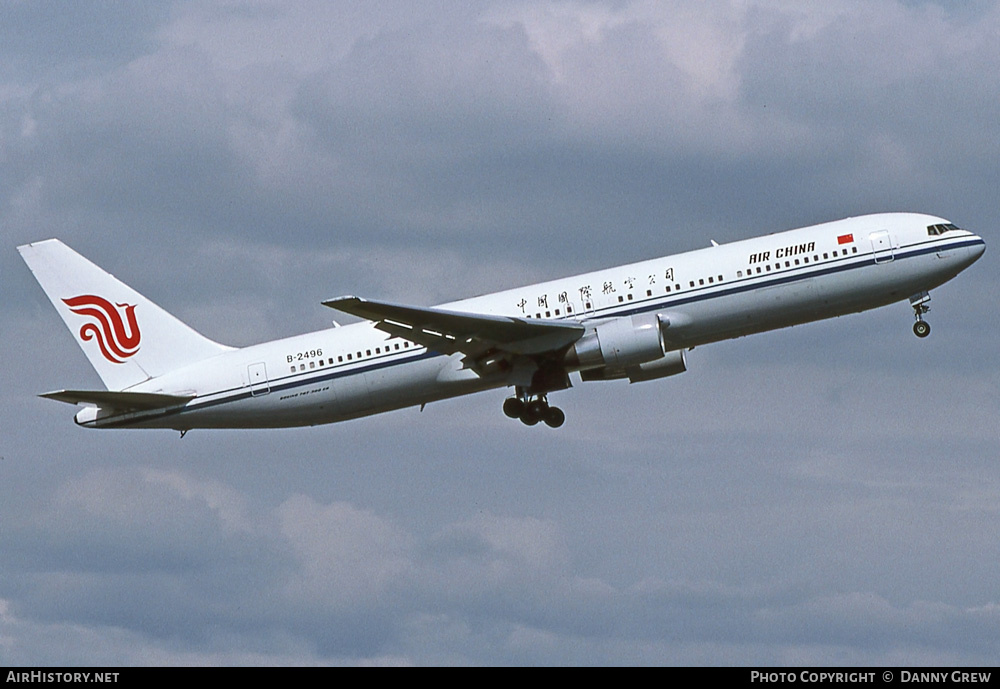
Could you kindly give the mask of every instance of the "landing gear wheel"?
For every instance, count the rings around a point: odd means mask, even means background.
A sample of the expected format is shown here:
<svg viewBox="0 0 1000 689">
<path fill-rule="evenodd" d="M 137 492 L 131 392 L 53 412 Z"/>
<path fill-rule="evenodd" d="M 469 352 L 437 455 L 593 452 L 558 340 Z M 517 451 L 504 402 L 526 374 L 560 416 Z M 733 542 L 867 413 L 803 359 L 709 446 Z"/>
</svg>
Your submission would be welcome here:
<svg viewBox="0 0 1000 689">
<path fill-rule="evenodd" d="M 565 414 L 559 407 L 549 407 L 546 412 L 543 421 L 544 419 L 545 424 L 552 428 L 557 428 L 563 425 L 565 421 Z"/>
<path fill-rule="evenodd" d="M 528 426 L 532 426 L 537 425 L 541 421 L 541 417 L 533 413 L 531 406 L 526 406 L 520 418 L 521 422 Z"/>
<path fill-rule="evenodd" d="M 503 411 L 506 416 L 516 419 L 521 417 L 524 412 L 525 406 L 523 401 L 515 397 L 511 397 L 506 399 L 503 404 Z"/>
<path fill-rule="evenodd" d="M 930 294 L 925 291 L 909 297 L 910 304 L 914 311 L 915 321 L 913 328 L 914 334 L 919 338 L 924 338 L 928 336 L 930 332 L 930 325 L 923 321 L 923 316 L 930 310 L 926 303 L 930 301 Z"/>
<path fill-rule="evenodd" d="M 528 403 L 525 407 L 521 417 L 522 422 L 528 425 L 535 425 L 547 417 L 546 416 L 549 407 L 543 400 L 537 399 Z"/>
<path fill-rule="evenodd" d="M 536 395 L 530 395 L 520 388 L 516 392 L 516 396 L 508 398 L 503 402 L 503 411 L 506 416 L 518 419 L 527 426 L 533 426 L 543 422 L 550 427 L 557 428 L 563 425 L 565 421 L 565 414 L 560 408 L 550 406 L 544 394 Z"/>
</svg>

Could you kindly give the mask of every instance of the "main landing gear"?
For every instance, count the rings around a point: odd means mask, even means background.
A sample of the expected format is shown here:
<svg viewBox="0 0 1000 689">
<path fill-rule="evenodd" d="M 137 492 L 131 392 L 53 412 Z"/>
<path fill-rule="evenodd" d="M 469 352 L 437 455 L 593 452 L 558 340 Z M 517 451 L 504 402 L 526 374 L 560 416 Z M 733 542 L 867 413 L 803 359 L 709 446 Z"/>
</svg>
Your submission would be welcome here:
<svg viewBox="0 0 1000 689">
<path fill-rule="evenodd" d="M 925 304 L 930 300 L 930 295 L 926 292 L 921 293 L 910 297 L 910 302 L 915 314 L 915 322 L 913 326 L 913 331 L 916 336 L 920 338 L 926 338 L 930 333 L 930 325 L 923 320 L 923 315 L 929 311 L 929 307 Z"/>
<path fill-rule="evenodd" d="M 533 426 L 541 422 L 553 428 L 559 428 L 565 421 L 565 414 L 560 408 L 549 405 L 545 395 L 538 395 L 531 398 L 519 392 L 518 396 L 508 398 L 504 401 L 503 410 L 508 417 L 519 419 L 526 425 Z"/>
</svg>

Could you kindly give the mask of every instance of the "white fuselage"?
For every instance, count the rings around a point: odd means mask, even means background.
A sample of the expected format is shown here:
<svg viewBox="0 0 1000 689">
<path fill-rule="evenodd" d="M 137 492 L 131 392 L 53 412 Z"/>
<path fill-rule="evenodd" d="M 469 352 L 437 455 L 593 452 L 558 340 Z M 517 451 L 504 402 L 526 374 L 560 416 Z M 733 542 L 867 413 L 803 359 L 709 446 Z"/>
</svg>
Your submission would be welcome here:
<svg viewBox="0 0 1000 689">
<path fill-rule="evenodd" d="M 575 276 L 441 305 L 446 310 L 552 321 L 565 319 L 591 325 L 641 313 L 659 314 L 666 348 L 674 350 L 878 307 L 925 292 L 951 279 L 981 255 L 985 242 L 971 232 L 956 229 L 937 235 L 928 233 L 928 226 L 947 222 L 939 217 L 907 213 L 892 213 L 851 218 Z M 349 419 L 512 384 L 506 373 L 482 376 L 463 366 L 461 354 L 445 355 L 383 332 L 367 322 L 324 330 L 226 352 L 135 386 L 131 391 L 195 396 L 182 408 L 103 416 L 95 407 L 86 408 L 77 415 L 78 424 L 100 427 L 231 428 L 314 425 Z"/>
</svg>

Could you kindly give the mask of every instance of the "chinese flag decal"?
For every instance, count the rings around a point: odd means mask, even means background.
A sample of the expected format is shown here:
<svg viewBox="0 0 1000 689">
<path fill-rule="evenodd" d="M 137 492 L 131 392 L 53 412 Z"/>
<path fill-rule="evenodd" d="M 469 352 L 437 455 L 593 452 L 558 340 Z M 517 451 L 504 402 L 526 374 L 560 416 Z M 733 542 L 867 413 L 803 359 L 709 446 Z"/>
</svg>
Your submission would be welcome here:
<svg viewBox="0 0 1000 689">
<path fill-rule="evenodd" d="M 854 239 L 853 238 L 853 234 L 846 234 L 838 236 L 837 240 L 839 245 L 853 243 Z"/>
</svg>

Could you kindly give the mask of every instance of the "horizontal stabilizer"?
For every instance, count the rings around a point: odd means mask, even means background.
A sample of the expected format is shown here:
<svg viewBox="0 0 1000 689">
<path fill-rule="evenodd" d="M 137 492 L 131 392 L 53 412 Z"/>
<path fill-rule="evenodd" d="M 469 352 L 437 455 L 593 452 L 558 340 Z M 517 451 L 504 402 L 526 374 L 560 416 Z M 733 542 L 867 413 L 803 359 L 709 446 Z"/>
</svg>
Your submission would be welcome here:
<svg viewBox="0 0 1000 689">
<path fill-rule="evenodd" d="M 103 409 L 110 409 L 118 411 L 138 411 L 171 407 L 183 405 L 195 397 L 154 393 L 107 391 L 99 390 L 61 390 L 38 395 L 42 397 L 72 404 L 86 404 L 95 405 Z"/>
<path fill-rule="evenodd" d="M 555 351 L 568 346 L 579 339 L 584 333 L 584 325 L 571 321 L 542 320 L 452 311 L 437 308 L 408 306 L 364 299 L 354 296 L 344 296 L 322 302 L 325 306 L 373 321 L 376 327 L 392 335 L 401 337 L 446 354 L 460 352 L 473 356 L 494 348 L 515 354 L 529 355 Z"/>
</svg>

